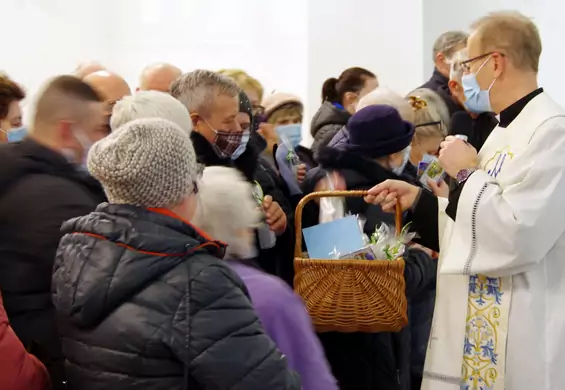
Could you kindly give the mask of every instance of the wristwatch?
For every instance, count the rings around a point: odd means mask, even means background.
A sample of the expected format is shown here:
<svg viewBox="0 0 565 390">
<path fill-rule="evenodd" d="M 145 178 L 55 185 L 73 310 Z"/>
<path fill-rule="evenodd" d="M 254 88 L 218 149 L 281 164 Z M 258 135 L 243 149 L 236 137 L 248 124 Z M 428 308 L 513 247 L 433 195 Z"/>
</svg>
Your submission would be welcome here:
<svg viewBox="0 0 565 390">
<path fill-rule="evenodd" d="M 473 173 L 478 169 L 474 168 L 469 168 L 467 169 L 463 169 L 458 172 L 456 176 L 456 181 L 457 179 L 458 184 L 460 184 L 466 181 L 470 176 Z"/>
</svg>

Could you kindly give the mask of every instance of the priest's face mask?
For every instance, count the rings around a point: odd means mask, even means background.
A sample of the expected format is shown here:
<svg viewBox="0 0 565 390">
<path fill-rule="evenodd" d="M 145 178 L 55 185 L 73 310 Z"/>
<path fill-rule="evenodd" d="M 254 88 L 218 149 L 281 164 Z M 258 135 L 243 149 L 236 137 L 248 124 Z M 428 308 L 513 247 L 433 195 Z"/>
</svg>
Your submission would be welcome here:
<svg viewBox="0 0 565 390">
<path fill-rule="evenodd" d="M 493 50 L 489 50 L 485 51 L 481 42 L 480 33 L 476 32 L 469 39 L 467 49 L 468 55 L 468 59 L 461 63 L 464 73 L 462 80 L 462 84 L 465 96 L 465 106 L 467 110 L 476 114 L 487 111 L 499 112 L 498 107 L 492 107 L 492 101 L 499 101 L 496 97 L 497 93 L 503 93 L 500 88 L 497 88 L 497 80 L 503 75 L 503 71 L 506 64 L 505 54 L 501 52 Z"/>
</svg>

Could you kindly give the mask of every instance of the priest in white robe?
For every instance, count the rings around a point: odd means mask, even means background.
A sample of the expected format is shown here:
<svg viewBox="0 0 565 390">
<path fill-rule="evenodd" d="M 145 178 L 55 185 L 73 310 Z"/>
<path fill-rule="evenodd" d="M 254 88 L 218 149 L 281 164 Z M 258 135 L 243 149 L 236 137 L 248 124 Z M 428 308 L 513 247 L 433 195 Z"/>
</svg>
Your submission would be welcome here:
<svg viewBox="0 0 565 390">
<path fill-rule="evenodd" d="M 387 181 L 373 188 L 366 200 L 392 211 L 398 201 L 405 210 L 411 210 L 413 224 L 425 246 L 440 251 L 436 304 L 424 375 L 422 390 L 565 390 L 565 112 L 537 84 L 538 65 L 541 52 L 541 42 L 537 27 L 520 13 L 491 13 L 474 24 L 467 48 L 469 57 L 463 79 L 467 109 L 472 112 L 492 111 L 499 115 L 499 123 L 478 154 L 472 146 L 455 137 L 448 137 L 441 145 L 440 162 L 447 173 L 460 184 L 445 200 L 430 193 L 403 182 Z"/>
</svg>

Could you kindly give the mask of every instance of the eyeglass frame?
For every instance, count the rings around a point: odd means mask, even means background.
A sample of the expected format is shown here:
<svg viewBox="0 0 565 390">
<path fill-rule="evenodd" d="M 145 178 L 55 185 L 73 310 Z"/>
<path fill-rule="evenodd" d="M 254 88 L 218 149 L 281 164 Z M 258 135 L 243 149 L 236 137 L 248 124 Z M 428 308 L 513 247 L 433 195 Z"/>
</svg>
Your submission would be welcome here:
<svg viewBox="0 0 565 390">
<path fill-rule="evenodd" d="M 474 62 L 489 56 L 493 56 L 494 54 L 498 54 L 502 57 L 506 56 L 504 53 L 496 51 L 491 51 L 465 60 L 460 62 L 460 66 L 463 68 L 464 72 L 470 72 L 470 64 Z"/>
</svg>

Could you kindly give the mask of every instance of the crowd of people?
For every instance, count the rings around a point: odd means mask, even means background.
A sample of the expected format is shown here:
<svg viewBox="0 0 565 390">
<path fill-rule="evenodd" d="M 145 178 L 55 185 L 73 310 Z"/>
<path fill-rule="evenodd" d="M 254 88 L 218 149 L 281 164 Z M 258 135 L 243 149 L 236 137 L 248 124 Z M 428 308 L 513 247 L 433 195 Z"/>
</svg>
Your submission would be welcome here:
<svg viewBox="0 0 565 390">
<path fill-rule="evenodd" d="M 497 12 L 481 18 L 466 31 L 447 31 L 438 38 L 433 48 L 434 75 L 404 97 L 384 86 L 373 71 L 355 66 L 326 81 L 321 88 L 321 105 L 311 120 L 312 147 L 303 146 L 303 101 L 286 91 L 266 95 L 260 82 L 241 69 L 182 71 L 171 64 L 155 64 L 144 69 L 134 93 L 123 78 L 95 62 L 83 63 L 71 74 L 51 78 L 36 97 L 32 121 L 24 124 L 20 103 L 26 96 L 24 88 L 7 76 L 0 76 L 0 390 L 194 389 L 375 390 L 558 390 L 565 382 L 560 363 L 565 357 L 565 317 L 560 306 L 565 294 L 565 269 L 560 261 L 565 229 L 565 112 L 536 84 L 542 45 L 534 22 L 516 12 Z M 305 194 L 330 190 L 366 190 L 367 197 L 346 199 L 347 213 L 364 216 L 366 234 L 382 224 L 394 224 L 394 207 L 402 207 L 404 220 L 417 235 L 403 255 L 409 324 L 398 332 L 317 332 L 302 299 L 294 291 L 295 209 Z M 445 180 L 421 183 L 417 169 L 426 158 L 437 158 L 447 175 Z M 320 204 L 312 201 L 304 207 L 302 226 L 314 226 L 320 222 Z"/>
</svg>

